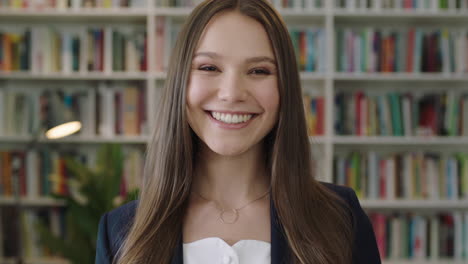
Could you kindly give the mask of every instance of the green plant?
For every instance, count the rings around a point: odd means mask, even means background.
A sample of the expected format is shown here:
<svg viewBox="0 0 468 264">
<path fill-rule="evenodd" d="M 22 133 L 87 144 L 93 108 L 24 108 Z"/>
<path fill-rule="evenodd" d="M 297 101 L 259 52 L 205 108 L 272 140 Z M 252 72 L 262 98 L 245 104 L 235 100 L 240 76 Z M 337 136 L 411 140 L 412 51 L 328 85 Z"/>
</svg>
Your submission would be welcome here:
<svg viewBox="0 0 468 264">
<path fill-rule="evenodd" d="M 69 195 L 65 196 L 61 195 L 53 195 L 53 197 L 63 200 L 65 202 L 66 214 L 66 239 L 58 237 L 51 233 L 44 223 L 39 223 L 38 228 L 42 243 L 55 254 L 61 255 L 74 264 L 94 263 L 98 226 L 100 218 L 104 213 L 130 200 L 134 199 L 137 195 L 137 191 L 133 191 L 124 199 L 119 196 L 124 160 L 123 153 L 120 145 L 114 144 L 106 144 L 99 148 L 96 163 L 96 167 L 92 169 L 87 167 L 82 163 L 71 158 L 66 158 L 65 162 L 67 168 L 73 177 L 68 181 L 69 189 Z"/>
</svg>

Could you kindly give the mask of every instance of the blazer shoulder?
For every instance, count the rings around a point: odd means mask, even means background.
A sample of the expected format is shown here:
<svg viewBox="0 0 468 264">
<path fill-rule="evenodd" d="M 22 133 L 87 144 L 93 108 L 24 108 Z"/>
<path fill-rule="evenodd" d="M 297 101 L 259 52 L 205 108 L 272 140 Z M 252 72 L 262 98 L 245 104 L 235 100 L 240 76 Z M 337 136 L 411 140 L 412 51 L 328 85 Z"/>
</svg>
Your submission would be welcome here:
<svg viewBox="0 0 468 264">
<path fill-rule="evenodd" d="M 354 190 L 351 188 L 344 186 L 321 182 L 323 184 L 331 190 L 338 194 L 350 207 L 352 216 L 354 237 L 353 246 L 353 264 L 362 264 L 366 263 L 373 264 L 380 264 L 381 261 L 375 236 L 371 223 L 368 216 L 362 208 Z"/>
<path fill-rule="evenodd" d="M 121 227 L 129 222 L 133 221 L 134 216 L 136 211 L 136 208 L 138 204 L 138 200 L 134 200 L 118 207 L 112 210 L 107 213 L 108 215 L 109 223 L 110 223 L 115 226 Z"/>
<path fill-rule="evenodd" d="M 350 201 L 350 199 L 355 193 L 353 189 L 349 187 L 335 184 L 326 182 L 320 182 L 320 183 L 335 193 L 343 199 L 349 203 Z"/>
<path fill-rule="evenodd" d="M 130 227 L 132 225 L 138 203 L 138 201 L 132 201 L 117 208 L 112 210 L 107 213 L 108 228 L 109 236 L 113 242 L 120 245 L 122 241 L 126 236 Z"/>
<path fill-rule="evenodd" d="M 125 238 L 132 224 L 138 202 L 139 201 L 133 201 L 123 205 L 104 214 L 101 218 L 99 225 L 97 244 L 96 263 L 103 264 L 111 263 Z"/>
</svg>

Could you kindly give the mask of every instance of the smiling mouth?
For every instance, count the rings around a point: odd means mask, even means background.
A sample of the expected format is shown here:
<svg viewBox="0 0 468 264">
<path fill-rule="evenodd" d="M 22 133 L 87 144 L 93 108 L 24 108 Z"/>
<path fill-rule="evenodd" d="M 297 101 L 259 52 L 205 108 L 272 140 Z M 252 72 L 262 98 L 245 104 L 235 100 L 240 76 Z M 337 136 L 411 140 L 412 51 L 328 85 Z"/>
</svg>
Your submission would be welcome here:
<svg viewBox="0 0 468 264">
<path fill-rule="evenodd" d="M 221 122 L 228 124 L 235 124 L 246 123 L 246 122 L 259 115 L 257 114 L 238 114 L 224 113 L 212 111 L 205 111 L 215 119 Z"/>
</svg>

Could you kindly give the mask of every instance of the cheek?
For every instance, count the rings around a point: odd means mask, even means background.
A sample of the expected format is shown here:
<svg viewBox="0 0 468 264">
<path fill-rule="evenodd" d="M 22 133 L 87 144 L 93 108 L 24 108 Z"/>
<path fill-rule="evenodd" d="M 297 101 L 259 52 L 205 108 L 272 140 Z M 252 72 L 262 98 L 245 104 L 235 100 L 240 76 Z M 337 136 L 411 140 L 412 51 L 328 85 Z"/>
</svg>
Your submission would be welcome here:
<svg viewBox="0 0 468 264">
<path fill-rule="evenodd" d="M 203 78 L 203 76 L 194 75 L 190 77 L 189 84 L 188 83 L 186 99 L 188 104 L 192 106 L 198 105 L 199 106 L 211 96 L 213 92 L 213 87 L 216 87 L 216 83 L 214 83 L 206 78 Z"/>
<path fill-rule="evenodd" d="M 187 93 L 186 98 L 187 106 L 190 108 L 194 107 L 199 104 L 202 100 L 204 91 L 201 87 L 203 87 L 195 80 L 191 80 L 187 88 Z"/>
<path fill-rule="evenodd" d="M 279 91 L 277 86 L 276 83 L 275 83 L 262 88 L 264 89 L 257 89 L 257 99 L 264 109 L 276 115 L 277 112 L 279 107 Z"/>
</svg>

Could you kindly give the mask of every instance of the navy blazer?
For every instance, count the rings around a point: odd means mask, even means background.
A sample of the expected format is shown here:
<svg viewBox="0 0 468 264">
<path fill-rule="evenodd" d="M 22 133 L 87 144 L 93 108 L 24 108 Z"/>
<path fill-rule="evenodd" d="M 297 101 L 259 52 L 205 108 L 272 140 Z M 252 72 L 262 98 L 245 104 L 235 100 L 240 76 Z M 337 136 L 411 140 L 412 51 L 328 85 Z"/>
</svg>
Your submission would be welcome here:
<svg viewBox="0 0 468 264">
<path fill-rule="evenodd" d="M 353 248 L 353 255 L 352 264 L 380 264 L 381 262 L 373 229 L 369 219 L 361 207 L 354 191 L 350 188 L 326 183 L 322 183 L 335 192 L 347 202 L 352 210 L 355 218 L 355 223 L 354 228 L 355 236 Z M 97 245 L 96 264 L 111 264 L 115 256 L 117 251 L 126 235 L 135 213 L 137 202 L 133 201 L 103 215 L 100 221 L 98 234 Z M 271 234 L 271 264 L 282 264 L 287 263 L 288 255 L 291 254 L 281 225 L 278 220 L 276 210 L 273 205 L 272 200 L 270 200 Z M 172 259 L 171 264 L 183 264 L 183 241 L 181 235 L 179 242 Z"/>
</svg>

